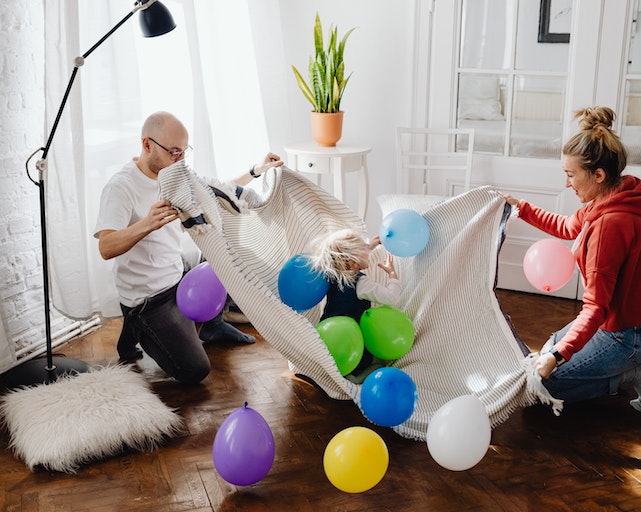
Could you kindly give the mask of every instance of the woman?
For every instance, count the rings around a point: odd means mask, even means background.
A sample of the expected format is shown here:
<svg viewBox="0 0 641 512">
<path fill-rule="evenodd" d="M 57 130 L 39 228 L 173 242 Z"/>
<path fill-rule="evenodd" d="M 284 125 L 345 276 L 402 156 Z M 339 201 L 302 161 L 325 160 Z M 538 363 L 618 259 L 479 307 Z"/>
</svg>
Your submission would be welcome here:
<svg viewBox="0 0 641 512">
<path fill-rule="evenodd" d="M 575 320 L 553 335 L 543 348 L 535 366 L 545 386 L 554 397 L 570 402 L 589 399 L 608 394 L 616 394 L 619 384 L 626 381 L 632 384 L 637 394 L 641 395 L 641 251 L 641 179 L 622 174 L 626 166 L 627 152 L 620 139 L 612 130 L 615 113 L 608 107 L 592 107 L 576 112 L 580 130 L 563 147 L 562 162 L 566 177 L 566 187 L 572 188 L 585 206 L 570 216 L 551 213 L 504 194 L 508 204 L 518 207 L 518 216 L 528 223 L 555 237 L 574 241 L 573 251 L 584 282 L 583 307 Z M 632 407 L 641 412 L 641 397 L 631 401 Z"/>
</svg>

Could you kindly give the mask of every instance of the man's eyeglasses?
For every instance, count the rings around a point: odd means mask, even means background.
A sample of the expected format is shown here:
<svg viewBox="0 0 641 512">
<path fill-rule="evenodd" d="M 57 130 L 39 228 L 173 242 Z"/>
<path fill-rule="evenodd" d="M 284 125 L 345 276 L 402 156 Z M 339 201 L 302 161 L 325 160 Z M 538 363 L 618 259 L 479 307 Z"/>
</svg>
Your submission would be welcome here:
<svg viewBox="0 0 641 512">
<path fill-rule="evenodd" d="M 152 138 L 148 137 L 151 141 L 169 153 L 173 161 L 177 161 L 184 156 L 186 156 L 193 148 L 188 145 L 185 149 L 172 151 L 167 148 Z"/>
</svg>

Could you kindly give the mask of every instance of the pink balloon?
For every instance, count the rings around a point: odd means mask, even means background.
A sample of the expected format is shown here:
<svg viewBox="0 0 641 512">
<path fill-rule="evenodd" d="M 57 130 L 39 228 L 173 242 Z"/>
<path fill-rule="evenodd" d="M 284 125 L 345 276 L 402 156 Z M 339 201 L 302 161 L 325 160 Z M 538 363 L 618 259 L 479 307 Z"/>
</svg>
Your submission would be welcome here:
<svg viewBox="0 0 641 512">
<path fill-rule="evenodd" d="M 575 259 L 570 249 L 564 243 L 557 239 L 543 239 L 533 244 L 526 252 L 523 263 L 523 267 L 526 277 L 531 284 L 540 291 L 551 292 L 558 290 L 567 284 L 573 275 L 575 264 Z"/>
</svg>

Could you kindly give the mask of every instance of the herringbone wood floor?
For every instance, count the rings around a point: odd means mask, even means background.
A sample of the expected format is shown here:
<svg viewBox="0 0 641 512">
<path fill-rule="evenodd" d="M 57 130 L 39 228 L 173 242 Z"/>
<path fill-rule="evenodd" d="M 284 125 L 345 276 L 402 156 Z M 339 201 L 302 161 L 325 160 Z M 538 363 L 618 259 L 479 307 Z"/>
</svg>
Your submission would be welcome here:
<svg viewBox="0 0 641 512">
<path fill-rule="evenodd" d="M 201 386 L 187 387 L 168 380 L 146 357 L 140 366 L 166 404 L 179 408 L 189 430 L 184 436 L 167 441 L 160 450 L 143 453 L 129 452 L 83 467 L 75 476 L 41 471 L 32 473 L 9 451 L 7 431 L 0 431 L 0 508 L 9 511 L 262 511 L 598 511 L 641 510 L 641 446 L 639 439 L 641 416 L 629 407 L 627 396 L 610 397 L 568 407 L 558 419 L 543 405 L 516 411 L 509 420 L 494 429 L 490 448 L 484 459 L 472 469 L 457 473 L 442 468 L 432 460 L 424 443 L 407 440 L 367 422 L 352 402 L 334 401 L 289 373 L 285 359 L 260 338 L 254 346 L 219 345 L 207 347 L 214 369 Z M 215 433 L 227 415 L 247 401 L 267 419 L 276 440 L 276 459 L 267 477 L 251 487 L 236 487 L 225 482 L 212 465 L 211 448 Z M 390 453 L 390 466 L 383 480 L 373 490 L 359 494 L 346 494 L 333 487 L 325 476 L 321 461 L 326 444 L 338 431 L 357 424 L 372 428 L 384 438 Z M 501 291 L 497 294 L 524 341 L 536 351 L 551 332 L 577 315 L 579 302 Z M 115 343 L 121 323 L 113 319 L 98 331 L 63 348 L 66 355 L 101 364 L 115 361 Z M 252 333 L 251 325 L 240 328 Z"/>
</svg>

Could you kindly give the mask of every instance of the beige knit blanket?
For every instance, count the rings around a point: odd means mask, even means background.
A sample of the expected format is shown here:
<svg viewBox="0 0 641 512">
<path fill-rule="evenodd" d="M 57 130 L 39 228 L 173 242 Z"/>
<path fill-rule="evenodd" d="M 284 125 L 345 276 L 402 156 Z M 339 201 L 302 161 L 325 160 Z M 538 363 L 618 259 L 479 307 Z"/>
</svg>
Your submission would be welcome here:
<svg viewBox="0 0 641 512">
<path fill-rule="evenodd" d="M 499 245 L 508 213 L 503 199 L 489 187 L 483 187 L 435 205 L 420 196 L 382 196 L 379 201 L 384 214 L 399 208 L 415 209 L 425 217 L 430 227 L 430 239 L 425 249 L 415 257 L 395 259 L 403 289 L 401 308 L 413 322 L 416 333 L 414 345 L 407 355 L 391 364 L 410 375 L 417 386 L 418 404 L 411 418 L 393 429 L 403 436 L 424 441 L 429 420 L 441 405 L 461 395 L 474 394 L 483 402 L 493 425 L 505 421 L 516 408 L 532 404 L 539 400 L 553 405 L 557 413 L 562 406 L 545 391 L 532 367 L 533 353 L 526 356 L 499 307 L 494 291 Z M 215 196 L 211 188 L 179 162 L 159 173 L 160 194 L 181 211 L 181 220 L 196 218 L 205 221 L 187 229 L 227 290 L 258 332 L 288 360 L 293 371 L 311 378 L 331 397 L 360 403 L 360 387 L 341 376 L 334 361 L 314 327 L 321 315 L 320 305 L 302 314 L 297 313 L 281 301 L 278 294 L 278 275 L 285 262 L 294 255 L 303 251 L 311 240 L 322 234 L 346 227 L 365 228 L 360 218 L 340 201 L 299 174 L 286 168 L 269 171 L 263 178 L 262 194 L 247 194 L 247 202 L 240 200 L 240 214 Z M 384 279 L 386 275 L 374 263 L 385 255 L 381 246 L 371 256 L 374 279 Z"/>
</svg>

